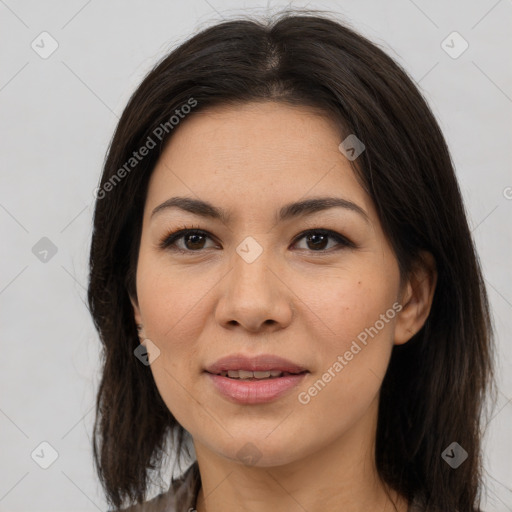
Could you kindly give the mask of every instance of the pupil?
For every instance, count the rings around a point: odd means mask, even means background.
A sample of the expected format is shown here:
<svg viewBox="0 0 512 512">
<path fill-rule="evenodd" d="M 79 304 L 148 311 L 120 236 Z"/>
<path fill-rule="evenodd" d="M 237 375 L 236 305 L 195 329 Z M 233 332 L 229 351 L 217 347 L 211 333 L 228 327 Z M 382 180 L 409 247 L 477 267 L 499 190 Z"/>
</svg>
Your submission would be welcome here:
<svg viewBox="0 0 512 512">
<path fill-rule="evenodd" d="M 186 244 L 187 248 L 192 249 L 198 249 L 202 247 L 190 247 L 190 244 L 187 242 L 190 242 L 192 239 L 192 245 L 196 244 L 194 243 L 199 243 L 198 240 L 199 239 L 203 238 L 202 235 L 198 234 L 191 234 L 187 236 L 187 240 Z"/>
<path fill-rule="evenodd" d="M 308 242 L 308 243 L 315 239 L 318 239 L 315 241 L 313 241 L 313 247 L 318 249 L 319 248 L 324 248 L 326 244 L 327 236 L 322 234 L 312 234 L 307 236 Z M 320 243 L 320 247 L 318 244 L 318 240 L 319 236 L 321 238 Z"/>
</svg>

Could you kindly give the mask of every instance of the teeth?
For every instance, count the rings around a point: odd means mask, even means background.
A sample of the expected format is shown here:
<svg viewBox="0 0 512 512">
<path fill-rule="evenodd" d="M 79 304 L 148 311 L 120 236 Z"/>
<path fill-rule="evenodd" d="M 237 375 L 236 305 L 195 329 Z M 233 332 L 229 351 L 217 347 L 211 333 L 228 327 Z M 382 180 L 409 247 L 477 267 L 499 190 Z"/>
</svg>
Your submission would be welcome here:
<svg viewBox="0 0 512 512">
<path fill-rule="evenodd" d="M 282 372 L 278 370 L 264 371 L 258 371 L 234 370 L 230 370 L 228 371 L 224 371 L 219 375 L 225 376 L 236 379 L 241 379 L 245 380 L 250 379 L 262 379 L 280 377 L 288 372 Z"/>
<path fill-rule="evenodd" d="M 270 371 L 255 371 L 253 372 L 254 378 L 269 378 L 270 376 Z"/>
</svg>

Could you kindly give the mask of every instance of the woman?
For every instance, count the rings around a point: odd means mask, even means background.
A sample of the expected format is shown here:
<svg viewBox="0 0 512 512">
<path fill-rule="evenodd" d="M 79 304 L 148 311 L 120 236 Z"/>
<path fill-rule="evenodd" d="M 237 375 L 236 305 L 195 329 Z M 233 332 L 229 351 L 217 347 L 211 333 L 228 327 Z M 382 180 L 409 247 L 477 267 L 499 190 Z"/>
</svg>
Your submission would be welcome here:
<svg viewBox="0 0 512 512">
<path fill-rule="evenodd" d="M 492 383 L 492 335 L 486 292 L 446 142 L 428 106 L 407 74 L 379 48 L 347 27 L 323 15 L 285 12 L 270 24 L 247 19 L 227 21 L 202 31 L 171 52 L 148 74 L 127 105 L 111 143 L 97 195 L 90 259 L 89 307 L 105 349 L 94 436 L 94 459 L 110 505 L 118 509 L 128 500 L 131 511 L 164 510 L 210 512 L 238 510 L 479 511 L 482 483 L 480 419 L 485 396 Z M 160 470 L 169 440 L 177 460 L 187 452 L 186 440 L 191 439 L 196 460 L 167 491 L 145 502 L 152 470 Z"/>
</svg>

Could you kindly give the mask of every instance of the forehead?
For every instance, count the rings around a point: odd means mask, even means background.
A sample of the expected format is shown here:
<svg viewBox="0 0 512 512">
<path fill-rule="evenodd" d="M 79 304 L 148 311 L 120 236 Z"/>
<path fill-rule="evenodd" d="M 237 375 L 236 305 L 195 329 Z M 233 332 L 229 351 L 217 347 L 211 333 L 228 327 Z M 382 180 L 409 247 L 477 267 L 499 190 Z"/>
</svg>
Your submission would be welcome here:
<svg viewBox="0 0 512 512">
<path fill-rule="evenodd" d="M 164 153 L 171 153 L 174 159 L 180 147 L 185 146 L 190 150 L 195 149 L 194 154 L 190 154 L 196 161 L 202 156 L 221 162 L 225 159 L 252 157 L 258 152 L 266 164 L 270 158 L 277 158 L 280 164 L 282 159 L 290 160 L 294 154 L 296 157 L 310 155 L 323 159 L 323 152 L 329 149 L 337 155 L 341 135 L 333 121 L 308 107 L 291 106 L 283 103 L 266 101 L 247 103 L 234 106 L 223 106 L 211 107 L 203 111 L 195 112 L 183 120 L 177 130 L 172 136 Z"/>
<path fill-rule="evenodd" d="M 299 107 L 273 102 L 261 102 L 225 107 L 216 107 L 197 112 L 182 120 L 167 144 L 152 174 L 148 190 L 147 205 L 148 209 L 165 200 L 172 194 L 194 196 L 224 205 L 229 209 L 241 207 L 256 210 L 270 207 L 309 196 L 338 195 L 356 202 L 370 213 L 371 201 L 360 185 L 349 162 L 338 148 L 342 138 L 341 131 L 332 120 L 307 107 Z"/>
</svg>

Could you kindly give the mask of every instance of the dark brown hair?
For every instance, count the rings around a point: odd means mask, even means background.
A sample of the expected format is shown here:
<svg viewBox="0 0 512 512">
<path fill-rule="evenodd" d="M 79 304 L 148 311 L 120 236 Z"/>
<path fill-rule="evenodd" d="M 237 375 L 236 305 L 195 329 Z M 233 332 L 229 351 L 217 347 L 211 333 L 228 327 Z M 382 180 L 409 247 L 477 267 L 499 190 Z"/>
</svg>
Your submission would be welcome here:
<svg viewBox="0 0 512 512">
<path fill-rule="evenodd" d="M 421 250 L 430 252 L 436 260 L 438 279 L 431 312 L 423 328 L 405 345 L 395 346 L 381 390 L 376 445 L 376 464 L 382 480 L 409 500 L 416 496 L 423 497 L 430 510 L 467 512 L 479 509 L 482 483 L 481 420 L 487 392 L 494 389 L 492 331 L 485 288 L 448 148 L 430 108 L 407 73 L 378 46 L 324 13 L 285 11 L 268 21 L 246 18 L 222 22 L 201 31 L 168 54 L 147 74 L 124 110 L 108 150 L 95 207 L 90 263 L 88 304 L 103 345 L 101 381 L 98 392 L 93 444 L 95 464 L 109 503 L 119 509 L 125 500 L 141 502 L 146 499 L 151 471 L 160 469 L 169 440 L 179 463 L 187 435 L 161 399 L 150 370 L 133 355 L 139 341 L 129 296 L 136 298 L 135 279 L 144 205 L 149 178 L 164 146 L 178 127 L 168 121 L 185 104 L 196 102 L 189 115 L 216 105 L 233 105 L 253 101 L 272 101 L 315 108 L 336 120 L 340 128 L 340 141 L 354 133 L 366 146 L 353 169 L 374 202 L 384 230 L 396 254 L 402 277 L 407 275 Z M 441 458 L 442 453 L 454 440 L 466 450 L 469 458 L 455 470 Z M 135 163 L 129 159 L 151 138 L 156 146 Z M 155 129 L 167 125 L 167 132 Z"/>
</svg>

